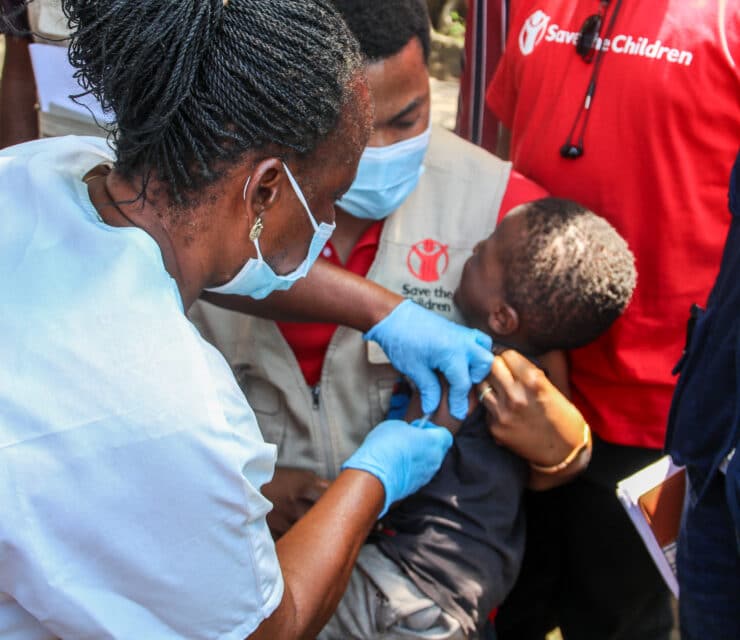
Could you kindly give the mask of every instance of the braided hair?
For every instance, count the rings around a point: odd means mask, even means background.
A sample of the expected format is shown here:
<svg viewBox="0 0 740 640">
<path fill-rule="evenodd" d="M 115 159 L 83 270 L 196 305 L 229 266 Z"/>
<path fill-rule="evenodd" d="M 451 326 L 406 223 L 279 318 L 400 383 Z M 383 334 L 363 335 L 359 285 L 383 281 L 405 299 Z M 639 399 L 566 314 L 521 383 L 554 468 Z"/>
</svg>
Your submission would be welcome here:
<svg viewBox="0 0 740 640">
<path fill-rule="evenodd" d="M 426 0 L 331 0 L 342 15 L 360 44 L 361 52 L 368 62 L 376 62 L 390 57 L 397 53 L 414 37 L 418 38 L 423 49 L 424 59 L 428 60 L 430 52 L 430 20 Z"/>
<path fill-rule="evenodd" d="M 527 204 L 519 215 L 523 215 L 526 232 L 506 245 L 502 260 L 505 276 L 504 287 L 507 301 L 515 308 L 526 325 L 528 341 L 540 353 L 555 349 L 574 349 L 593 341 L 619 317 L 629 303 L 636 284 L 636 274 L 634 257 L 625 240 L 606 220 L 572 201 L 556 198 L 544 198 Z"/>
<path fill-rule="evenodd" d="M 61 0 L 73 32 L 69 55 L 84 93 L 94 95 L 104 108 L 115 112 L 115 124 L 110 133 L 116 152 L 116 169 L 125 179 L 142 179 L 142 198 L 153 175 L 167 188 L 171 203 L 190 207 L 197 199 L 198 191 L 217 181 L 228 167 L 250 150 L 270 149 L 282 154 L 309 155 L 338 124 L 343 108 L 352 99 L 351 81 L 362 68 L 356 41 L 328 0 Z"/>
</svg>

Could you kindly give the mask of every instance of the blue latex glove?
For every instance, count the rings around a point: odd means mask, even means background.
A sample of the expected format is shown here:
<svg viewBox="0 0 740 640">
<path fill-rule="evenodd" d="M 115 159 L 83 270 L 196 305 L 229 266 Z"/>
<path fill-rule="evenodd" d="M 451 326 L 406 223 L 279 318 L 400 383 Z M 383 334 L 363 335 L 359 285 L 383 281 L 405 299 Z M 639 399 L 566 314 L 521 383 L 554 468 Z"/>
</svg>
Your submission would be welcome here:
<svg viewBox="0 0 740 640">
<path fill-rule="evenodd" d="M 421 393 L 423 412 L 428 413 L 435 411 L 441 399 L 441 389 L 435 371 L 440 371 L 450 383 L 449 402 L 451 415 L 461 420 L 467 415 L 468 403 L 467 396 L 473 384 L 481 381 L 490 371 L 493 360 L 491 337 L 479 331 L 461 326 L 406 299 L 388 315 L 364 335 L 364 339 L 376 341 L 382 348 L 394 367 L 411 378 Z"/>
<path fill-rule="evenodd" d="M 412 494 L 429 482 L 440 466 L 453 440 L 452 436 L 448 430 L 428 422 L 423 427 L 415 426 L 418 421 L 412 424 L 399 420 L 386 420 L 375 427 L 366 437 L 364 442 L 342 466 L 342 470 L 350 468 L 367 471 L 378 478 L 385 488 L 385 504 L 379 517 L 384 516 L 391 504 Z"/>
</svg>

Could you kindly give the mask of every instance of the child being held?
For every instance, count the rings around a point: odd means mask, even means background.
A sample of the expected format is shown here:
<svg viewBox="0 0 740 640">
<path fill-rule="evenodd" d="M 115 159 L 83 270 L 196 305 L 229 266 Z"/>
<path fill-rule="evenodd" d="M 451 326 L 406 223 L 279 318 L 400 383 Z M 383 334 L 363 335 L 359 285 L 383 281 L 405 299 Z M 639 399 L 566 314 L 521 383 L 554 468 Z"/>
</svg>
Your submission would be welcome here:
<svg viewBox="0 0 740 640">
<path fill-rule="evenodd" d="M 525 536 L 522 497 L 527 484 L 544 489 L 572 476 L 587 465 L 590 449 L 588 426 L 584 425 L 583 440 L 566 460 L 568 471 L 552 475 L 553 482 L 547 483 L 550 469 L 539 468 L 497 444 L 491 434 L 490 417 L 480 403 L 456 431 L 455 441 L 437 474 L 428 485 L 390 510 L 380 529 L 363 550 L 358 561 L 359 575 L 364 575 L 382 595 L 379 605 L 388 615 L 372 611 L 376 634 L 353 631 L 351 637 L 396 637 L 396 625 L 404 626 L 402 637 L 479 637 L 489 611 L 501 603 L 515 582 L 523 554 Z M 634 259 L 625 241 L 607 221 L 575 203 L 547 197 L 518 207 L 510 212 L 487 239 L 478 244 L 464 268 L 454 299 L 469 325 L 489 333 L 497 345 L 513 348 L 532 359 L 553 351 L 581 347 L 606 331 L 627 307 L 636 282 Z M 348 592 L 321 638 L 339 637 L 342 621 L 359 619 L 358 607 L 375 606 L 359 593 L 354 577 Z M 429 598 L 438 607 L 414 607 L 413 599 Z M 383 634 L 383 617 L 389 622 Z M 432 422 L 445 422 L 434 415 Z"/>
</svg>

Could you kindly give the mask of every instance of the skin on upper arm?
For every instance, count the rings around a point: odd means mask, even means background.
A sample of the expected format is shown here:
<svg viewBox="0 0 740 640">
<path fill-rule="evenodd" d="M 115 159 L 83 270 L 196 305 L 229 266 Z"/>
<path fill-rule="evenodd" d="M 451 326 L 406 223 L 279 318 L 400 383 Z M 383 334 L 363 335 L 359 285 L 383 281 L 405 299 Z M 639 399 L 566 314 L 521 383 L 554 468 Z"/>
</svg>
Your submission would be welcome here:
<svg viewBox="0 0 740 640">
<path fill-rule="evenodd" d="M 429 421 L 438 426 L 443 427 L 455 435 L 463 422 L 455 418 L 450 414 L 448 397 L 449 389 L 449 384 L 442 376 L 438 376 L 442 390 L 442 394 L 440 403 L 437 409 L 430 417 Z M 412 395 L 404 418 L 407 422 L 411 422 L 423 416 L 420 394 L 415 390 Z M 469 395 L 468 414 L 477 406 L 477 399 L 473 388 Z"/>
</svg>

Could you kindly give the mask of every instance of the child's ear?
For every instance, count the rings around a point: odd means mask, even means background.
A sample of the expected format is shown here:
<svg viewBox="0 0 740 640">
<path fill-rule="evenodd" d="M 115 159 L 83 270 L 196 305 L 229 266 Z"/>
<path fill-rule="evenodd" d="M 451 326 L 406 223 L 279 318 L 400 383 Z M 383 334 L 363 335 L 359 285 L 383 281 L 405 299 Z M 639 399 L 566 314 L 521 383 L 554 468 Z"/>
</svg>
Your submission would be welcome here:
<svg viewBox="0 0 740 640">
<path fill-rule="evenodd" d="M 490 311 L 488 317 L 488 326 L 493 333 L 503 336 L 511 335 L 519 330 L 519 319 L 517 311 L 505 302 L 502 302 L 495 305 Z"/>
</svg>

